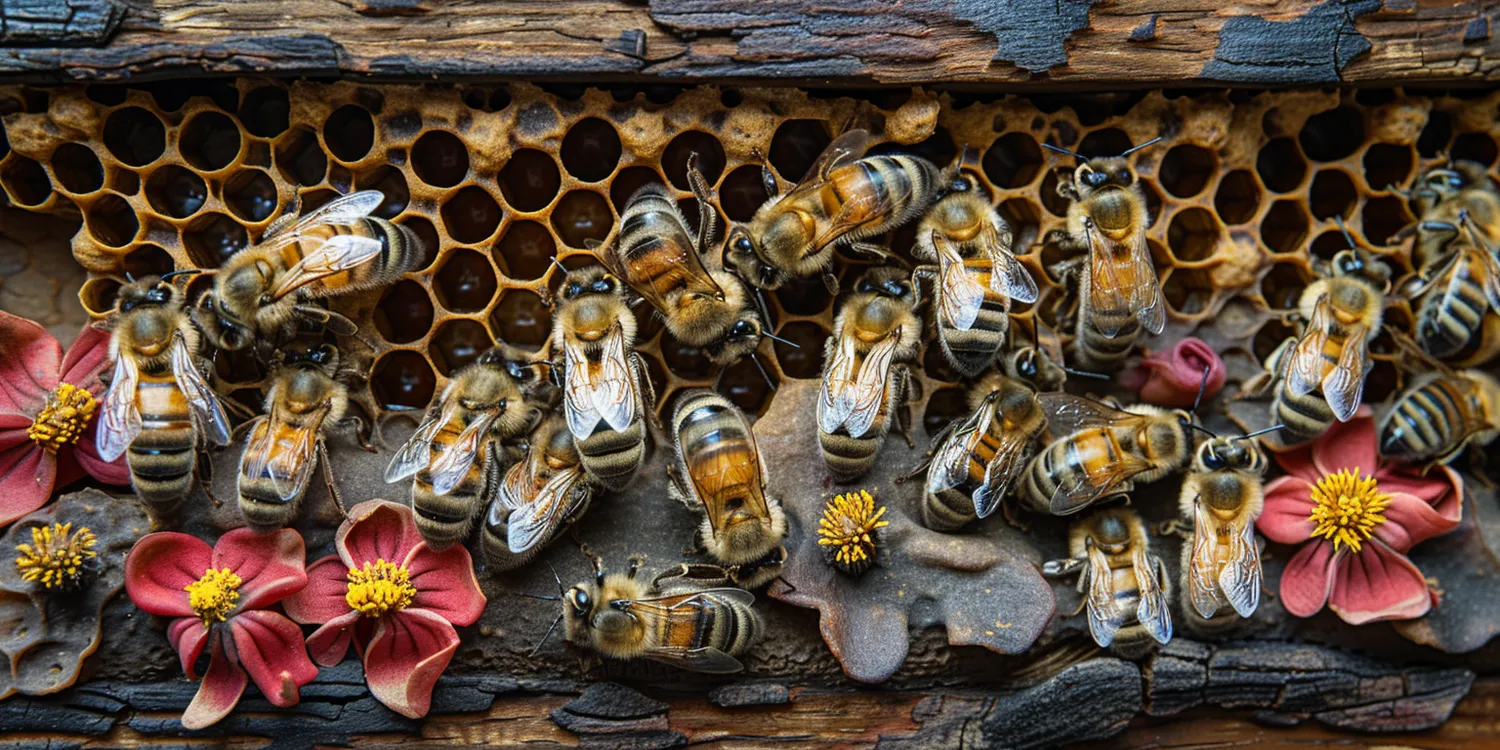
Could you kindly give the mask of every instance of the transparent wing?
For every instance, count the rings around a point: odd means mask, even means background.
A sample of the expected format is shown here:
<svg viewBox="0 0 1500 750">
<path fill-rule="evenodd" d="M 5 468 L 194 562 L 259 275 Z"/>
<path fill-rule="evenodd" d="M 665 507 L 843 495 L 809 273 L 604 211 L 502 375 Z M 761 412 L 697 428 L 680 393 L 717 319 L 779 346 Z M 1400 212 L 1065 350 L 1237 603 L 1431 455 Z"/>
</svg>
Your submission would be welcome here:
<svg viewBox="0 0 1500 750">
<path fill-rule="evenodd" d="M 992 393 L 984 403 L 948 436 L 935 452 L 927 477 L 927 492 L 936 493 L 958 486 L 968 480 L 971 456 L 984 435 L 984 430 L 993 418 L 997 400 Z"/>
<path fill-rule="evenodd" d="M 879 223 L 887 219 L 894 211 L 894 202 L 889 192 L 883 192 L 879 194 L 867 193 L 851 200 L 845 201 L 838 211 L 832 218 L 827 229 L 817 237 L 809 249 L 804 252 L 804 256 L 811 256 L 837 241 L 841 238 L 865 225 Z"/>
<path fill-rule="evenodd" d="M 263 415 L 256 418 L 256 425 L 252 427 L 241 456 L 240 471 L 240 478 L 257 478 L 265 475 L 272 459 L 275 447 L 272 431 L 274 426 L 272 422 L 276 410 L 273 403 L 271 415 Z"/>
<path fill-rule="evenodd" d="M 884 403 L 891 371 L 891 363 L 904 329 L 898 327 L 872 349 L 863 361 L 854 388 L 845 390 L 844 397 L 852 402 L 845 425 L 851 437 L 860 438 L 867 434 L 881 412 Z"/>
<path fill-rule="evenodd" d="M 1188 574 L 1189 599 L 1200 616 L 1206 619 L 1212 617 L 1217 611 L 1220 599 L 1218 590 L 1217 535 L 1209 510 L 1200 502 L 1195 502 L 1194 513 L 1194 528 Z"/>
<path fill-rule="evenodd" d="M 949 326 L 959 330 L 970 330 L 975 323 L 984 301 L 985 287 L 973 278 L 965 266 L 961 257 L 948 240 L 934 229 L 932 242 L 937 251 L 940 269 L 938 301 L 939 311 Z"/>
<path fill-rule="evenodd" d="M 1011 299 L 1025 303 L 1034 303 L 1040 294 L 1034 279 L 1021 263 L 1013 255 L 1007 239 L 1008 230 L 1004 230 L 999 216 L 991 211 L 991 230 L 986 233 L 988 240 L 985 247 L 994 268 L 990 283 L 992 290 Z"/>
<path fill-rule="evenodd" d="M 1055 515 L 1067 515 L 1078 512 L 1099 499 L 1117 490 L 1132 477 L 1149 469 L 1151 465 L 1146 459 L 1126 452 L 1116 444 L 1111 452 L 1112 458 L 1097 466 L 1089 465 L 1086 471 L 1071 472 L 1060 481 L 1056 490 L 1050 500 L 1050 512 Z M 1085 462 L 1078 457 L 1076 441 L 1068 446 L 1068 465 L 1085 466 Z M 1104 439 L 1114 441 L 1113 436 L 1106 433 Z"/>
<path fill-rule="evenodd" d="M 1090 631 L 1099 647 L 1109 647 L 1119 629 L 1124 623 L 1127 615 L 1117 605 L 1113 583 L 1113 577 L 1106 555 L 1096 546 L 1090 545 L 1088 551 L 1087 573 L 1088 579 L 1086 606 Z"/>
<path fill-rule="evenodd" d="M 1246 520 L 1243 525 L 1230 539 L 1228 559 L 1219 575 L 1219 584 L 1224 597 L 1241 617 L 1250 617 L 1258 606 L 1262 577 L 1262 572 L 1259 553 L 1255 540 L 1253 523 Z"/>
<path fill-rule="evenodd" d="M 1157 572 L 1160 562 L 1155 556 L 1150 554 L 1142 547 L 1137 547 L 1133 553 L 1133 565 L 1138 587 L 1139 603 L 1137 610 L 1137 619 L 1146 631 L 1160 643 L 1165 644 L 1171 639 L 1173 629 L 1170 614 Z"/>
<path fill-rule="evenodd" d="M 445 402 L 441 410 L 432 410 L 388 465 L 384 475 L 384 482 L 391 483 L 409 477 L 428 466 L 431 460 L 431 442 L 444 426 L 457 416 L 458 408 L 457 398 L 450 403 Z"/>
<path fill-rule="evenodd" d="M 384 193 L 372 190 L 356 192 L 337 198 L 305 215 L 291 224 L 278 226 L 284 217 L 278 219 L 262 242 L 274 241 L 273 246 L 279 246 L 288 243 L 314 227 L 322 225 L 347 225 L 366 217 L 374 211 L 384 199 Z"/>
<path fill-rule="evenodd" d="M 1037 401 L 1047 416 L 1049 429 L 1055 437 L 1066 436 L 1086 429 L 1104 427 L 1121 427 L 1139 424 L 1143 420 L 1143 416 L 1119 410 L 1095 400 L 1058 392 L 1037 393 Z"/>
<path fill-rule="evenodd" d="M 281 448 L 274 452 L 269 468 L 273 487 L 282 500 L 290 501 L 303 495 L 307 489 L 317 458 L 317 441 L 322 417 L 318 416 L 316 424 L 305 427 L 293 428 L 280 438 Z"/>
<path fill-rule="evenodd" d="M 180 335 L 175 338 L 171 348 L 171 359 L 174 377 L 178 386 L 188 403 L 194 422 L 211 444 L 217 446 L 227 445 L 230 441 L 230 431 L 227 417 L 214 391 L 204 380 L 188 349 L 184 338 Z"/>
<path fill-rule="evenodd" d="M 973 498 L 976 514 L 979 518 L 986 518 L 998 508 L 1009 490 L 1011 483 L 1025 466 L 1025 459 L 1033 436 L 1020 430 L 1009 430 L 1001 433 L 995 454 L 987 465 L 983 482 L 974 492 Z"/>
<path fill-rule="evenodd" d="M 1164 329 L 1165 315 L 1159 281 L 1152 263 L 1143 224 L 1127 243 L 1112 243 L 1095 228 L 1088 228 L 1086 235 L 1090 251 L 1090 306 L 1097 313 L 1092 324 L 1106 337 L 1116 336 L 1120 327 L 1113 322 L 1121 318 L 1133 316 L 1151 333 L 1159 333 Z"/>
<path fill-rule="evenodd" d="M 783 201 L 821 187 L 828 173 L 849 161 L 858 158 L 868 147 L 872 139 L 870 133 L 862 129 L 853 129 L 842 134 L 831 142 L 817 158 L 800 181 L 783 196 Z"/>
<path fill-rule="evenodd" d="M 518 554 L 545 543 L 554 535 L 573 509 L 573 505 L 570 501 L 574 496 L 573 490 L 584 476 L 581 467 L 574 466 L 558 472 L 548 479 L 532 501 L 516 509 L 511 515 L 509 521 L 507 543 L 513 553 Z"/>
<path fill-rule="evenodd" d="M 1348 331 L 1348 336 L 1344 341 L 1338 361 L 1323 379 L 1321 386 L 1324 397 L 1336 417 L 1341 421 L 1347 421 L 1356 413 L 1361 401 L 1367 363 L 1366 326 L 1358 325 Z"/>
<path fill-rule="evenodd" d="M 854 370 L 857 359 L 853 337 L 839 333 L 837 344 L 821 383 L 818 410 L 819 427 L 822 432 L 831 434 L 837 431 L 847 420 L 854 401 L 844 396 L 845 392 L 853 387 L 855 378 Z"/>
<path fill-rule="evenodd" d="M 435 494 L 444 495 L 449 493 L 461 483 L 478 457 L 491 428 L 502 412 L 496 410 L 484 414 L 473 420 L 460 434 L 459 438 L 452 444 L 447 447 L 430 468 L 431 485 Z"/>
<path fill-rule="evenodd" d="M 623 330 L 617 326 L 607 335 L 592 391 L 595 409 L 614 431 L 624 431 L 635 420 L 636 398 L 636 384 L 629 364 L 627 348 Z"/>
<path fill-rule="evenodd" d="M 299 289 L 319 280 L 356 268 L 372 261 L 380 256 L 384 247 L 383 243 L 377 239 L 351 234 L 342 234 L 327 239 L 314 251 L 306 255 L 286 272 L 270 295 L 273 300 L 278 300 Z"/>
<path fill-rule="evenodd" d="M 104 397 L 95 439 L 97 452 L 103 461 L 112 462 L 124 454 L 130 444 L 142 429 L 142 420 L 136 404 L 136 393 L 139 376 L 138 368 L 128 354 L 122 353 L 116 360 L 110 387 Z"/>
<path fill-rule="evenodd" d="M 498 494 L 499 501 L 506 507 L 513 509 L 521 508 L 529 503 L 531 490 L 536 486 L 535 464 L 529 455 L 526 460 L 518 462 L 509 468 L 503 478 Z"/>
<path fill-rule="evenodd" d="M 1294 347 L 1288 359 L 1286 375 L 1288 392 L 1298 396 L 1305 395 L 1319 387 L 1324 376 L 1325 362 L 1323 352 L 1329 338 L 1333 318 L 1329 297 L 1324 293 L 1316 302 L 1313 314 L 1302 336 Z"/>
<path fill-rule="evenodd" d="M 565 415 L 570 431 L 576 438 L 581 440 L 590 436 L 602 418 L 595 406 L 592 394 L 593 386 L 590 370 L 592 365 L 580 344 L 570 337 L 564 337 L 564 351 L 566 363 L 565 382 Z"/>
</svg>

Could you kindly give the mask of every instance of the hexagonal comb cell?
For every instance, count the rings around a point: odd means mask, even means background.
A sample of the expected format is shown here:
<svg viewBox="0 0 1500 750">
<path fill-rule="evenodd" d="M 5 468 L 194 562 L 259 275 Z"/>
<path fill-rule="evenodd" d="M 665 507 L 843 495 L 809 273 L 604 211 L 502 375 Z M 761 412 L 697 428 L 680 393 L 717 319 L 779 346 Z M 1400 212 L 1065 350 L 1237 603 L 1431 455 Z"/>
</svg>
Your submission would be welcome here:
<svg viewBox="0 0 1500 750">
<path fill-rule="evenodd" d="M 480 186 L 468 186 L 443 203 L 441 211 L 444 226 L 449 236 L 461 243 L 478 243 L 490 237 L 499 225 L 501 218 L 501 209 L 492 196 Z"/>
<path fill-rule="evenodd" d="M 203 171 L 216 171 L 230 165 L 239 154 L 241 143 L 239 128 L 228 116 L 216 112 L 204 112 L 187 121 L 180 134 L 179 151 L 189 164 Z"/>
<path fill-rule="evenodd" d="M 483 324 L 473 320 L 460 318 L 440 324 L 431 339 L 428 349 L 428 357 L 439 373 L 449 378 L 458 370 L 472 362 L 493 345 L 493 340 L 489 332 Z"/>
<path fill-rule="evenodd" d="M 601 195 L 589 190 L 580 189 L 568 192 L 558 203 L 551 215 L 552 226 L 563 243 L 574 248 L 586 248 L 589 241 L 603 241 L 608 235 L 614 220 L 608 201 Z"/>
<path fill-rule="evenodd" d="M 345 162 L 352 162 L 360 160 L 370 152 L 374 144 L 374 122 L 370 112 L 357 105 L 347 105 L 337 109 L 328 117 L 323 132 L 324 140 L 333 157 Z"/>
<path fill-rule="evenodd" d="M 436 388 L 436 378 L 430 365 L 422 353 L 406 350 L 396 350 L 385 355 L 376 362 L 370 380 L 370 387 L 377 404 L 386 409 L 405 410 L 426 408 L 430 401 Z"/>
<path fill-rule="evenodd" d="M 147 200 L 152 209 L 165 216 L 178 219 L 185 219 L 196 213 L 207 200 L 207 187 L 203 179 L 189 170 L 173 165 L 168 165 L 154 171 L 147 180 L 145 187 Z"/>
<path fill-rule="evenodd" d="M 544 152 L 533 149 L 523 149 L 513 154 L 498 176 L 501 190 L 507 204 L 516 210 L 528 212 L 538 211 L 546 207 L 557 194 L 561 181 L 557 166 L 553 158 Z"/>
<path fill-rule="evenodd" d="M 710 185 L 715 184 L 723 173 L 726 161 L 723 147 L 715 137 L 702 131 L 689 131 L 678 135 L 670 141 L 662 157 L 662 167 L 672 185 L 681 190 L 690 190 L 686 166 L 690 156 L 696 152 L 698 158 L 698 166 L 705 179 Z"/>
<path fill-rule="evenodd" d="M 1344 106 L 1309 117 L 1298 137 L 1304 152 L 1308 158 L 1321 162 L 1337 161 L 1351 156 L 1365 140 L 1364 115 L 1354 107 Z"/>
<path fill-rule="evenodd" d="M 412 167 L 420 180 L 429 185 L 445 188 L 458 185 L 468 174 L 470 162 L 467 150 L 462 141 L 451 132 L 435 130 L 422 134 L 414 144 L 411 153 Z"/>
<path fill-rule="evenodd" d="M 1272 141 L 1262 148 L 1257 156 L 1256 169 L 1266 187 L 1275 192 L 1289 192 L 1295 190 L 1301 183 L 1306 173 L 1306 164 L 1294 141 L 1289 138 L 1279 138 Z"/>
<path fill-rule="evenodd" d="M 0 171 L 0 185 L 12 201 L 19 206 L 38 206 L 46 202 L 52 193 L 51 184 L 44 167 L 38 162 L 17 154 L 12 154 L 6 160 Z"/>
<path fill-rule="evenodd" d="M 478 312 L 487 307 L 495 295 L 497 284 L 494 270 L 484 256 L 472 250 L 458 249 L 449 254 L 433 278 L 433 289 L 439 304 L 446 309 L 455 312 Z"/>
<path fill-rule="evenodd" d="M 1159 167 L 1158 178 L 1162 186 L 1173 196 L 1184 198 L 1192 197 L 1203 191 L 1212 177 L 1218 170 L 1218 160 L 1214 153 L 1206 149 L 1195 145 L 1183 144 L 1168 150 Z"/>
<path fill-rule="evenodd" d="M 124 198 L 113 194 L 105 194 L 85 211 L 85 222 L 92 237 L 101 244 L 114 248 L 124 248 L 133 241 L 140 228 L 140 224 L 135 212 Z"/>
<path fill-rule="evenodd" d="M 260 169 L 247 169 L 236 174 L 225 183 L 224 192 L 224 202 L 235 216 L 247 222 L 257 223 L 269 219 L 276 210 L 278 201 L 275 184 L 270 175 Z"/>
<path fill-rule="evenodd" d="M 1365 181 L 1372 190 L 1383 190 L 1403 184 L 1410 177 L 1414 162 L 1411 147 L 1385 143 L 1376 143 L 1369 146 L 1363 158 Z"/>
<path fill-rule="evenodd" d="M 1200 208 L 1190 208 L 1180 212 L 1173 217 L 1167 235 L 1168 245 L 1173 256 L 1181 261 L 1197 261 L 1207 259 L 1213 252 L 1221 235 L 1218 223 L 1211 212 Z"/>
<path fill-rule="evenodd" d="M 290 126 L 290 102 L 287 90 L 278 86 L 264 86 L 253 90 L 244 97 L 239 112 L 239 116 L 247 131 L 252 135 L 263 138 L 275 138 L 285 132 Z"/>
<path fill-rule="evenodd" d="M 999 188 L 1016 189 L 1029 184 L 1042 169 L 1044 161 L 1042 151 L 1034 138 L 1025 133 L 1013 132 L 999 137 L 984 154 L 981 161 L 982 169 L 990 181 Z"/>
<path fill-rule="evenodd" d="M 538 296 L 532 292 L 512 289 L 503 293 L 491 316 L 491 328 L 501 340 L 514 345 L 540 347 L 551 334 L 549 311 Z"/>
<path fill-rule="evenodd" d="M 305 128 L 298 128 L 288 136 L 279 139 L 275 152 L 275 161 L 278 168 L 287 180 L 299 185 L 308 186 L 316 185 L 322 182 L 328 170 L 328 161 L 313 132 Z"/>
<path fill-rule="evenodd" d="M 77 194 L 91 193 L 101 188 L 104 182 L 104 169 L 97 155 L 86 146 L 76 143 L 67 143 L 62 145 L 54 152 L 51 162 L 53 173 L 63 190 Z"/>
<path fill-rule="evenodd" d="M 541 278 L 551 265 L 551 258 L 556 255 L 556 244 L 552 236 L 543 225 L 533 221 L 523 220 L 511 223 L 504 231 L 496 247 L 495 259 L 504 273 L 512 279 L 529 280 Z"/>
<path fill-rule="evenodd" d="M 409 343 L 420 339 L 427 335 L 433 323 L 434 311 L 431 299 L 420 283 L 407 279 L 398 282 L 387 289 L 381 297 L 374 314 L 374 321 L 377 331 L 384 340 L 393 343 Z"/>
<path fill-rule="evenodd" d="M 165 126 L 155 115 L 140 107 L 128 107 L 113 112 L 106 121 L 103 131 L 103 138 L 106 148 L 121 162 L 129 166 L 140 167 L 150 164 L 162 155 L 165 149 Z"/>
<path fill-rule="evenodd" d="M 182 232 L 183 246 L 196 268 L 216 268 L 233 255 L 249 245 L 248 234 L 243 226 L 225 214 L 212 212 L 198 216 Z"/>
<path fill-rule="evenodd" d="M 561 147 L 560 156 L 565 169 L 574 177 L 585 182 L 597 182 L 612 174 L 621 156 L 622 148 L 618 133 L 608 122 L 599 118 L 586 118 L 570 127 Z M 722 169 L 722 155 L 719 163 Z"/>
<path fill-rule="evenodd" d="M 1221 180 L 1214 197 L 1214 207 L 1220 218 L 1228 225 L 1245 223 L 1253 218 L 1259 207 L 1261 196 L 1261 190 L 1252 173 L 1244 168 L 1226 174 Z"/>
<path fill-rule="evenodd" d="M 1273 253 L 1290 253 L 1299 250 L 1308 234 L 1309 221 L 1307 215 L 1300 202 L 1289 199 L 1275 201 L 1267 212 L 1261 224 L 1261 237 L 1263 242 Z"/>
<path fill-rule="evenodd" d="M 800 180 L 832 139 L 826 126 L 820 121 L 794 119 L 783 123 L 775 132 L 767 155 L 772 166 L 781 179 L 793 182 Z"/>
</svg>

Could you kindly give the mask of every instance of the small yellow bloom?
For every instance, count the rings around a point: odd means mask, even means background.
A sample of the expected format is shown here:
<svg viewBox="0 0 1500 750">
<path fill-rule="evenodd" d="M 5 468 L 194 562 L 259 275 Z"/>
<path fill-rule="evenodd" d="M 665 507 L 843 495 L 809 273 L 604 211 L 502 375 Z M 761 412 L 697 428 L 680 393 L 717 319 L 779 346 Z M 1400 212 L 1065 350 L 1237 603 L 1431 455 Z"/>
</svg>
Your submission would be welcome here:
<svg viewBox="0 0 1500 750">
<path fill-rule="evenodd" d="M 351 608 L 359 611 L 366 617 L 379 617 L 391 611 L 399 611 L 411 605 L 417 591 L 411 583 L 407 569 L 379 558 L 375 563 L 366 562 L 361 569 L 350 569 L 347 575 L 348 585 L 346 601 Z"/>
<path fill-rule="evenodd" d="M 24 580 L 39 583 L 46 589 L 77 587 L 86 571 L 86 561 L 96 557 L 95 547 L 98 540 L 88 527 L 81 527 L 74 534 L 70 523 L 57 524 L 31 528 L 31 544 L 17 544 L 16 565 Z"/>
<path fill-rule="evenodd" d="M 97 404 L 92 394 L 87 390 L 68 383 L 61 383 L 48 396 L 47 400 L 28 430 L 28 437 L 50 453 L 54 453 L 63 446 L 76 443 L 87 427 L 94 414 Z"/>
<path fill-rule="evenodd" d="M 1375 477 L 1362 477 L 1357 470 L 1342 469 L 1337 473 L 1323 476 L 1312 489 L 1311 497 L 1315 505 L 1309 517 L 1316 525 L 1309 538 L 1322 537 L 1332 540 L 1336 551 L 1342 546 L 1347 546 L 1352 552 L 1359 553 L 1364 541 L 1370 538 L 1374 529 L 1387 520 L 1383 514 L 1392 496 L 1380 492 Z"/>
<path fill-rule="evenodd" d="M 886 510 L 884 506 L 876 507 L 869 491 L 861 490 L 856 493 L 839 494 L 827 502 L 818 529 L 819 545 L 825 547 L 825 552 L 834 566 L 850 574 L 858 575 L 874 564 L 879 529 L 889 524 L 882 518 Z"/>
<path fill-rule="evenodd" d="M 198 581 L 188 584 L 185 588 L 189 595 L 190 606 L 201 619 L 206 628 L 216 622 L 224 622 L 237 605 L 240 598 L 238 590 L 244 581 L 227 567 L 222 569 L 208 569 Z"/>
</svg>

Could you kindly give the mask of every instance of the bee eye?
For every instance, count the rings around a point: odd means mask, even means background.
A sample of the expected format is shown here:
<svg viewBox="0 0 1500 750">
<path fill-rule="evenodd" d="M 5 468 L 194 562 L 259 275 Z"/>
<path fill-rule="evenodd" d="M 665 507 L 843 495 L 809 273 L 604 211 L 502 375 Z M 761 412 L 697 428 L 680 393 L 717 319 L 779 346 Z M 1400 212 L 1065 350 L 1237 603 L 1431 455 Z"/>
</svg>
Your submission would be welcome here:
<svg viewBox="0 0 1500 750">
<path fill-rule="evenodd" d="M 581 293 L 583 287 L 577 282 L 568 284 L 566 291 L 566 295 L 569 297 L 574 297 Z"/>
<path fill-rule="evenodd" d="M 1101 172 L 1090 171 L 1085 176 L 1085 181 L 1091 186 L 1098 187 L 1104 184 L 1107 178 L 1107 175 Z"/>
<path fill-rule="evenodd" d="M 869 281 L 861 279 L 857 284 L 856 291 L 862 293 L 866 293 L 873 292 L 875 288 Z"/>
<path fill-rule="evenodd" d="M 1036 359 L 1034 355 L 1029 352 L 1019 359 L 1018 366 L 1018 372 L 1025 376 L 1033 376 L 1037 374 Z"/>
<path fill-rule="evenodd" d="M 747 236 L 741 235 L 735 239 L 734 246 L 737 251 L 747 253 L 753 251 L 753 247 L 751 242 Z"/>
<path fill-rule="evenodd" d="M 760 273 L 762 282 L 764 285 L 769 286 L 775 282 L 776 274 L 774 269 L 768 266 L 763 266 Z"/>
<path fill-rule="evenodd" d="M 1117 173 L 1116 178 L 1119 183 L 1125 186 L 1130 186 L 1134 181 L 1134 175 L 1130 170 L 1126 169 Z"/>
<path fill-rule="evenodd" d="M 1460 177 L 1456 175 L 1452 175 L 1447 178 L 1447 182 L 1450 187 L 1457 188 L 1462 187 L 1462 181 Z"/>
<path fill-rule="evenodd" d="M 735 336 L 750 336 L 755 334 L 754 326 L 750 322 L 741 320 L 735 323 L 731 330 L 731 334 Z"/>
</svg>

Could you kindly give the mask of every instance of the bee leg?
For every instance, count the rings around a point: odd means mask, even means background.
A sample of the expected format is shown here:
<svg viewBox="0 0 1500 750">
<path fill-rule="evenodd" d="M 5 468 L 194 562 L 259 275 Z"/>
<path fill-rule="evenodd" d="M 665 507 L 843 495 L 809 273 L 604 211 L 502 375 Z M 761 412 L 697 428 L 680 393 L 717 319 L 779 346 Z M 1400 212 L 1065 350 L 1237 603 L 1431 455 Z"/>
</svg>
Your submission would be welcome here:
<svg viewBox="0 0 1500 750">
<path fill-rule="evenodd" d="M 1177 518 L 1173 518 L 1160 523 L 1154 527 L 1153 532 L 1158 536 L 1177 536 L 1184 539 L 1190 538 L 1192 533 L 1185 522 Z"/>
<path fill-rule="evenodd" d="M 348 516 L 343 503 L 333 475 L 332 464 L 325 441 L 319 439 L 316 448 L 323 473 L 323 480 L 331 502 L 342 518 L 347 520 Z"/>
<path fill-rule="evenodd" d="M 222 507 L 223 503 L 214 494 L 212 490 L 212 466 L 209 455 L 206 451 L 200 451 L 195 462 L 195 473 L 196 479 L 205 495 L 216 507 Z"/>
<path fill-rule="evenodd" d="M 914 293 L 914 301 L 913 308 L 914 312 L 921 309 L 924 303 L 931 301 L 922 296 L 921 281 L 925 279 L 936 289 L 939 282 L 937 278 L 939 271 L 938 265 L 918 265 L 912 271 L 912 277 Z M 936 296 L 936 290 L 933 295 Z"/>
<path fill-rule="evenodd" d="M 821 277 L 827 291 L 833 297 L 837 297 L 839 292 L 840 286 L 837 276 L 833 274 L 831 270 L 825 270 Z"/>
<path fill-rule="evenodd" d="M 232 398 L 219 398 L 221 406 L 232 415 L 243 419 L 252 420 L 257 417 L 256 412 L 244 404 Z"/>
<path fill-rule="evenodd" d="M 628 557 L 627 578 L 634 579 L 645 562 L 645 557 L 639 554 Z"/>
<path fill-rule="evenodd" d="M 374 431 L 371 423 L 357 416 L 350 416 L 342 420 L 349 426 L 354 437 L 362 449 L 371 453 L 379 453 L 384 441 L 378 445 L 371 440 Z"/>
<path fill-rule="evenodd" d="M 256 415 L 249 420 L 238 425 L 231 431 L 231 442 L 237 441 L 258 424 L 268 418 L 266 415 Z"/>
<path fill-rule="evenodd" d="M 915 399 L 912 398 L 911 387 L 912 380 L 909 368 L 903 367 L 900 372 L 900 383 L 899 387 L 903 397 L 899 406 L 896 410 L 896 415 L 898 426 L 909 450 L 914 449 L 915 445 L 911 435 L 912 419 L 910 408 Z"/>
<path fill-rule="evenodd" d="M 1009 496 L 1002 500 L 1000 507 L 1002 513 L 1002 517 L 1007 524 L 1023 533 L 1029 533 L 1030 528 L 1028 524 L 1022 521 L 1015 504 Z"/>
</svg>

